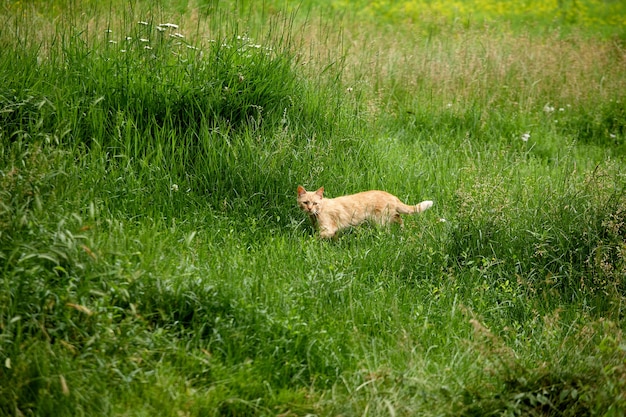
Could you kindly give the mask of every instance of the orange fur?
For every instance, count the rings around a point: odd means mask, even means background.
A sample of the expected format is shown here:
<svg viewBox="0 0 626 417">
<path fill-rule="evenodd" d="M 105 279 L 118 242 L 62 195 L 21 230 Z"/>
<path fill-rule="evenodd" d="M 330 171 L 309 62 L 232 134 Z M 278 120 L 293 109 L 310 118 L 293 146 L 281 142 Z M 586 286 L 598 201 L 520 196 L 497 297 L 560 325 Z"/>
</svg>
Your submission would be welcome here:
<svg viewBox="0 0 626 417">
<path fill-rule="evenodd" d="M 381 225 L 392 223 L 402 224 L 401 214 L 411 214 L 423 212 L 432 206 L 432 201 L 424 201 L 414 206 L 405 204 L 395 196 L 384 191 L 373 190 L 335 198 L 323 198 L 323 187 L 313 192 L 306 191 L 301 185 L 297 187 L 297 200 L 300 207 L 310 218 L 318 230 L 322 238 L 333 238 L 339 230 L 352 226 L 356 226 L 366 221 Z"/>
</svg>

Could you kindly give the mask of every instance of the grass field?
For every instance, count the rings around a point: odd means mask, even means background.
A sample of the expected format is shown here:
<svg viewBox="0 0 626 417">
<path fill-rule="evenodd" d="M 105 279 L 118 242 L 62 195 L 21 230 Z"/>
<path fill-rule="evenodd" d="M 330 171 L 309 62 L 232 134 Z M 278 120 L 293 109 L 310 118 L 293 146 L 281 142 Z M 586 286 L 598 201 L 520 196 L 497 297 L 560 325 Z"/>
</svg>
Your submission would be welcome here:
<svg viewBox="0 0 626 417">
<path fill-rule="evenodd" d="M 618 1 L 512 2 L 504 9 L 496 1 L 237 1 L 33 1 L 0 2 L 0 415 L 15 416 L 517 416 L 620 416 L 626 413 L 626 170 L 626 8 Z M 411 203 L 433 199 L 433 209 L 405 220 L 404 229 L 355 228 L 332 241 L 321 241 L 296 205 L 296 186 L 324 187 L 329 197 L 370 189 L 384 189 Z"/>
</svg>

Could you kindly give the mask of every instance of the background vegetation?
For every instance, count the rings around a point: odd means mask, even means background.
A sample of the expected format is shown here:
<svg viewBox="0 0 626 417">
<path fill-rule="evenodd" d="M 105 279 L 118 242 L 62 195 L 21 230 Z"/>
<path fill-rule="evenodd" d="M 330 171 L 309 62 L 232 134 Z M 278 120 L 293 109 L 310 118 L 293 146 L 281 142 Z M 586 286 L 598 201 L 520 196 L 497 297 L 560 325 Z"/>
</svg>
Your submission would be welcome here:
<svg viewBox="0 0 626 417">
<path fill-rule="evenodd" d="M 251 415 L 464 415 L 622 415 L 626 409 L 626 343 L 623 335 L 626 286 L 626 205 L 624 167 L 626 123 L 626 57 L 623 40 L 626 14 L 621 1 L 534 2 L 448 1 L 373 2 L 205 1 L 144 2 L 2 1 L 0 19 L 0 415 L 246 416 Z M 296 185 L 325 188 L 330 197 L 372 188 L 385 189 L 412 203 L 431 198 L 436 205 L 423 215 L 407 219 L 404 230 L 363 227 L 346 232 L 334 242 L 320 241 L 295 205 Z"/>
</svg>

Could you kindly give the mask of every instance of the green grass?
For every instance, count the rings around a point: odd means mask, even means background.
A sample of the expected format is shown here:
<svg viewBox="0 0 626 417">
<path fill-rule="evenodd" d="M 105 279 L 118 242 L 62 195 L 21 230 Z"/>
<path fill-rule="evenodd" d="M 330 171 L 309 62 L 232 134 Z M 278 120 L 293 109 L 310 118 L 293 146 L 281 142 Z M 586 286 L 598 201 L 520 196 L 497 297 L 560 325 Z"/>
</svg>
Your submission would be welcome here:
<svg viewBox="0 0 626 417">
<path fill-rule="evenodd" d="M 179 1 L 157 7 L 144 2 L 88 2 L 79 10 L 75 3 L 4 2 L 0 35 L 0 353 L 0 415 L 93 415 L 236 416 L 259 415 L 464 415 L 622 415 L 626 409 L 624 318 L 626 211 L 624 156 L 626 70 L 622 48 L 611 19 L 589 26 L 573 18 L 526 26 L 523 7 L 502 15 L 411 21 L 378 11 L 382 19 L 364 19 L 362 6 L 332 2 L 318 6 L 304 2 L 235 3 Z M 389 230 L 366 226 L 348 231 L 335 241 L 320 241 L 294 202 L 296 185 L 325 188 L 329 197 L 375 188 L 388 190 L 408 202 L 434 199 L 434 208 Z"/>
</svg>

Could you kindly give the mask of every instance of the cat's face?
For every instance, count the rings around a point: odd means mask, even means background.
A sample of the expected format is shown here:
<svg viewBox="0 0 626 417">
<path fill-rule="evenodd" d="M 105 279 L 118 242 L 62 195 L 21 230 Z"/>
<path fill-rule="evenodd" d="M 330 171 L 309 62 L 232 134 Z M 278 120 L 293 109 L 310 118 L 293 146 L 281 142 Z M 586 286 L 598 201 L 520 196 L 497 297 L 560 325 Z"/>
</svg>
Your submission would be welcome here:
<svg viewBox="0 0 626 417">
<path fill-rule="evenodd" d="M 297 191 L 297 198 L 298 204 L 302 210 L 308 214 L 313 216 L 317 216 L 320 212 L 322 204 L 323 194 L 323 186 L 314 192 L 309 192 L 305 190 L 302 186 L 298 186 Z"/>
</svg>

